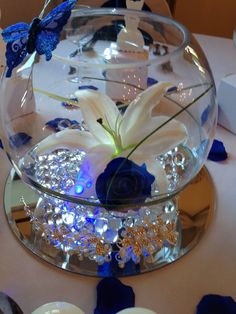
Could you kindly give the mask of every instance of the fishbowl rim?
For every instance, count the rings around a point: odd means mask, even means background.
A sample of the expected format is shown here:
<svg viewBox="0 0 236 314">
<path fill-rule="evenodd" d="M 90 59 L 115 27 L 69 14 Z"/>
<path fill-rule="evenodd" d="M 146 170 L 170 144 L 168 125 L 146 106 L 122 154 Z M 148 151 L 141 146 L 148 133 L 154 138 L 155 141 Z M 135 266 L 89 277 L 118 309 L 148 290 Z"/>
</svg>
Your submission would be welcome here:
<svg viewBox="0 0 236 314">
<path fill-rule="evenodd" d="M 147 16 L 152 18 L 160 22 L 163 22 L 176 27 L 180 31 L 183 36 L 183 42 L 173 51 L 167 54 L 167 57 L 174 56 L 182 52 L 185 47 L 187 46 L 190 41 L 190 33 L 185 26 L 178 22 L 173 19 L 154 13 L 146 11 L 141 11 L 126 9 L 98 8 L 91 8 L 87 9 L 78 10 L 78 16 L 101 16 L 104 14 L 114 16 L 122 15 L 125 16 L 129 12 L 138 16 L 146 18 Z M 35 189 L 41 193 L 46 194 L 53 197 L 77 204 L 95 207 L 102 207 L 111 209 L 115 207 L 113 205 L 103 204 L 99 202 L 97 197 L 93 199 L 89 198 L 90 199 L 85 198 L 77 197 L 72 196 L 67 193 L 64 194 L 60 192 L 47 188 L 23 174 L 19 167 L 11 157 L 8 153 L 8 157 L 17 173 L 24 182 L 33 189 Z M 182 191 L 197 174 L 203 166 L 203 164 L 198 170 L 194 172 L 190 179 L 184 184 L 180 187 L 168 193 L 163 193 L 156 196 L 152 196 L 146 201 L 142 203 L 136 204 L 124 204 L 116 206 L 117 209 L 121 209 L 128 210 L 132 208 L 139 208 L 143 206 L 149 206 L 161 203 L 173 197 Z M 7 79 L 3 73 L 0 80 L 0 89 L 2 89 L 4 80 Z M 131 64 L 135 67 L 135 64 L 144 65 L 150 64 L 150 62 L 139 62 Z M 166 56 L 157 56 L 159 57 L 164 59 Z M 126 68 L 129 64 L 125 64 Z M 104 67 L 104 64 L 100 66 Z"/>
<path fill-rule="evenodd" d="M 174 58 L 178 57 L 185 48 L 190 44 L 191 40 L 191 33 L 185 26 L 174 19 L 155 13 L 147 11 L 143 11 L 128 9 L 106 8 L 84 8 L 82 9 L 72 10 L 72 14 L 74 14 L 74 17 L 84 17 L 88 16 L 95 17 L 103 17 L 107 15 L 114 16 L 122 16 L 124 19 L 126 15 L 131 14 L 137 16 L 141 18 L 145 18 L 150 17 L 158 22 L 172 26 L 179 30 L 182 36 L 182 40 L 181 44 L 177 46 L 172 52 L 168 52 L 164 55 L 158 55 L 158 58 L 151 60 L 135 61 L 127 63 L 111 64 L 113 63 L 102 63 L 100 64 L 91 62 L 86 62 L 86 64 L 82 61 L 75 60 L 62 58 L 54 53 L 53 54 L 53 59 L 60 62 L 65 62 L 72 66 L 85 66 L 89 68 L 96 66 L 96 68 L 109 69 L 116 69 L 138 67 L 162 64 Z"/>
<path fill-rule="evenodd" d="M 154 205 L 163 203 L 175 197 L 185 189 L 198 174 L 204 166 L 204 164 L 192 174 L 191 178 L 186 182 L 176 189 L 168 193 L 162 193 L 156 196 L 152 196 L 143 202 L 137 203 L 124 203 L 116 206 L 104 203 L 100 203 L 99 199 L 97 197 L 91 198 L 81 197 L 77 197 L 66 193 L 62 193 L 56 190 L 51 189 L 44 186 L 23 173 L 13 159 L 8 155 L 8 157 L 12 165 L 17 174 L 24 183 L 39 194 L 45 196 L 54 198 L 71 203 L 78 205 L 84 206 L 104 208 L 115 213 L 116 212 L 122 212 L 124 214 L 131 210 L 135 211 L 143 207 L 154 206 Z"/>
</svg>

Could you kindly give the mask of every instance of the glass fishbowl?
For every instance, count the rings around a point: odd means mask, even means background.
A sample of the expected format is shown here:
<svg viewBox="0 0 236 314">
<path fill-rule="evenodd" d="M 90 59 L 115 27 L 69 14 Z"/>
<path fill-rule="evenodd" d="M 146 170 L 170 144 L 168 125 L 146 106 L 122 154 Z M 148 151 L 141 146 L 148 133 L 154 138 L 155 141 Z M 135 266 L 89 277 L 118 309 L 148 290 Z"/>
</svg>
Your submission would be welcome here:
<svg viewBox="0 0 236 314">
<path fill-rule="evenodd" d="M 215 101 L 215 89 L 212 75 L 205 57 L 197 42 L 182 25 L 172 19 L 147 12 L 121 9 L 88 9 L 74 10 L 61 35 L 61 39 L 50 61 L 34 53 L 28 56 L 21 65 L 14 69 L 10 78 L 6 70 L 1 82 L 1 120 L 3 132 L 3 144 L 17 174 L 23 183 L 30 187 L 37 196 L 37 201 L 33 208 L 24 203 L 33 226 L 50 245 L 70 256 L 76 256 L 79 262 L 93 263 L 98 267 L 114 264 L 129 275 L 137 272 L 129 264 L 139 265 L 144 264 L 157 265 L 159 261 L 174 260 L 181 244 L 181 225 L 178 215 L 178 195 L 197 175 L 205 163 L 214 135 L 217 119 L 217 107 Z"/>
</svg>

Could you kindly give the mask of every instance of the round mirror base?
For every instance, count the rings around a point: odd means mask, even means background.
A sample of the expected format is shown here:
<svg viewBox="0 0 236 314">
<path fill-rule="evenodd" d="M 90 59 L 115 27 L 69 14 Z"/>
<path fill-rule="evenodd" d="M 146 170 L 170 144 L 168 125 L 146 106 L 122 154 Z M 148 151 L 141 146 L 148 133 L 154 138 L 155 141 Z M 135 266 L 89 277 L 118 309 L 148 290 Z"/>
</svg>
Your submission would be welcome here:
<svg viewBox="0 0 236 314">
<path fill-rule="evenodd" d="M 137 264 L 132 261 L 128 262 L 124 268 L 120 268 L 114 258 L 109 262 L 99 265 L 97 263 L 86 258 L 80 261 L 76 254 L 72 254 L 66 253 L 60 249 L 56 248 L 42 237 L 42 231 L 34 229 L 24 209 L 25 205 L 22 202 L 22 196 L 24 201 L 30 208 L 34 208 L 38 202 L 39 196 L 30 188 L 25 185 L 16 174 L 13 169 L 10 173 L 6 183 L 4 198 L 5 211 L 9 225 L 11 229 L 21 243 L 29 250 L 41 259 L 61 269 L 84 275 L 101 277 L 114 276 L 118 277 L 136 275 L 154 270 L 169 264 L 177 260 L 193 249 L 200 240 L 210 224 L 215 208 L 215 192 L 213 182 L 206 168 L 204 166 L 199 174 L 192 181 L 178 196 L 179 226 L 179 232 L 180 234 L 178 244 L 173 248 L 164 248 L 158 252 L 152 262 L 147 263 L 143 260 Z"/>
</svg>

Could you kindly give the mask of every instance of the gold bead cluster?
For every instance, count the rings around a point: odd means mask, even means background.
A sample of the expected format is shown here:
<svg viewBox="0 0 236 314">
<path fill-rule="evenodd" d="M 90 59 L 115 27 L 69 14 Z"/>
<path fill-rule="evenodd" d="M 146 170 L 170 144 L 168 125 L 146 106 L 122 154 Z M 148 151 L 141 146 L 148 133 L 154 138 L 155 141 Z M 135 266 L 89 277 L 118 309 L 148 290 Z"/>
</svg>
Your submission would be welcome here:
<svg viewBox="0 0 236 314">
<path fill-rule="evenodd" d="M 117 248 L 117 252 L 115 256 L 118 264 L 122 269 L 131 258 L 135 263 L 139 263 L 141 258 L 143 258 L 148 262 L 152 262 L 155 255 L 164 247 L 173 247 L 176 245 L 178 238 L 178 233 L 176 230 L 176 223 L 173 221 L 165 221 L 158 215 L 154 221 L 146 220 L 140 225 L 128 226 L 119 233 L 119 237 L 115 243 L 107 243 L 101 235 L 97 235 L 89 230 L 84 229 L 77 232 L 71 232 L 64 226 L 56 227 L 54 226 L 50 228 L 47 224 L 40 224 L 37 218 L 34 217 L 31 209 L 25 204 L 25 210 L 36 230 L 41 230 L 42 236 L 48 242 L 59 242 L 58 246 L 70 255 L 77 254 L 80 261 L 83 257 L 87 257 L 102 264 L 104 261 L 109 262 L 111 261 L 112 253 L 115 247 Z"/>
<path fill-rule="evenodd" d="M 117 245 L 119 248 L 119 257 L 121 261 L 125 259 L 126 255 L 132 253 L 138 258 L 142 256 L 151 256 L 156 253 L 163 248 L 163 246 L 169 245 L 170 246 L 175 246 L 177 242 L 178 234 L 176 231 L 176 223 L 172 222 L 165 223 L 161 218 L 157 217 L 157 220 L 154 222 L 150 222 L 143 226 L 127 227 L 125 231 L 123 231 L 122 238 L 118 239 Z"/>
</svg>

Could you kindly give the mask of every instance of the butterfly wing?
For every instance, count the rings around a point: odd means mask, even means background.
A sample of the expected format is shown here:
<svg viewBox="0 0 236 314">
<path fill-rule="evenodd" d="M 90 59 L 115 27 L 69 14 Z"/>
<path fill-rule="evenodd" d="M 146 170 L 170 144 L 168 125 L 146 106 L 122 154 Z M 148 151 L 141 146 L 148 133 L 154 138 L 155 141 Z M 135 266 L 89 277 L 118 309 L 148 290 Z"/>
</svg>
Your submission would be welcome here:
<svg viewBox="0 0 236 314">
<path fill-rule="evenodd" d="M 10 77 L 12 73 L 12 70 L 22 62 L 25 57 L 27 53 L 26 46 L 28 38 L 29 25 L 25 23 L 18 23 L 9 27 L 8 27 L 2 31 L 2 36 L 4 41 L 7 43 L 6 48 L 6 61 L 8 69 L 6 75 L 8 77 Z"/>
<path fill-rule="evenodd" d="M 36 50 L 39 55 L 41 55 L 45 54 L 46 58 L 47 62 L 48 61 L 51 59 L 52 55 L 52 51 L 56 48 L 58 43 L 59 43 L 59 35 L 55 33 L 42 30 L 38 35 L 36 39 Z"/>
<path fill-rule="evenodd" d="M 9 42 L 14 42 L 14 41 L 28 36 L 29 26 L 30 28 L 29 24 L 25 23 L 17 23 L 13 25 L 6 28 L 2 31 L 2 35 L 4 42 L 8 43 Z"/>
<path fill-rule="evenodd" d="M 20 64 L 24 59 L 27 54 L 26 43 L 27 45 L 27 38 L 22 38 L 24 39 L 19 39 L 12 42 L 7 43 L 6 48 L 6 54 L 7 66 L 8 68 L 6 73 L 6 77 L 11 77 L 12 71 L 12 70 Z"/>
<path fill-rule="evenodd" d="M 51 11 L 45 18 L 43 18 L 39 25 L 40 29 L 36 39 L 36 50 L 40 55 L 45 54 L 46 56 L 46 61 L 50 60 L 52 56 L 52 52 L 56 47 L 59 42 L 60 34 L 64 25 L 66 24 L 71 14 L 71 10 L 72 10 L 77 0 L 69 0 L 64 2 Z"/>
<path fill-rule="evenodd" d="M 46 60 L 50 60 L 52 56 L 52 52 L 56 47 L 59 41 L 60 32 L 70 16 L 72 8 L 73 8 L 77 0 L 69 0 L 64 2 L 53 10 L 40 22 L 38 26 L 37 35 L 35 39 L 35 45 L 36 51 L 40 54 L 46 54 Z M 29 35 L 30 26 L 26 23 L 18 23 L 3 30 L 2 35 L 4 40 L 7 44 L 6 51 L 6 55 L 8 70 L 6 74 L 7 77 L 10 77 L 13 69 L 21 63 L 27 54 L 27 43 Z"/>
</svg>

